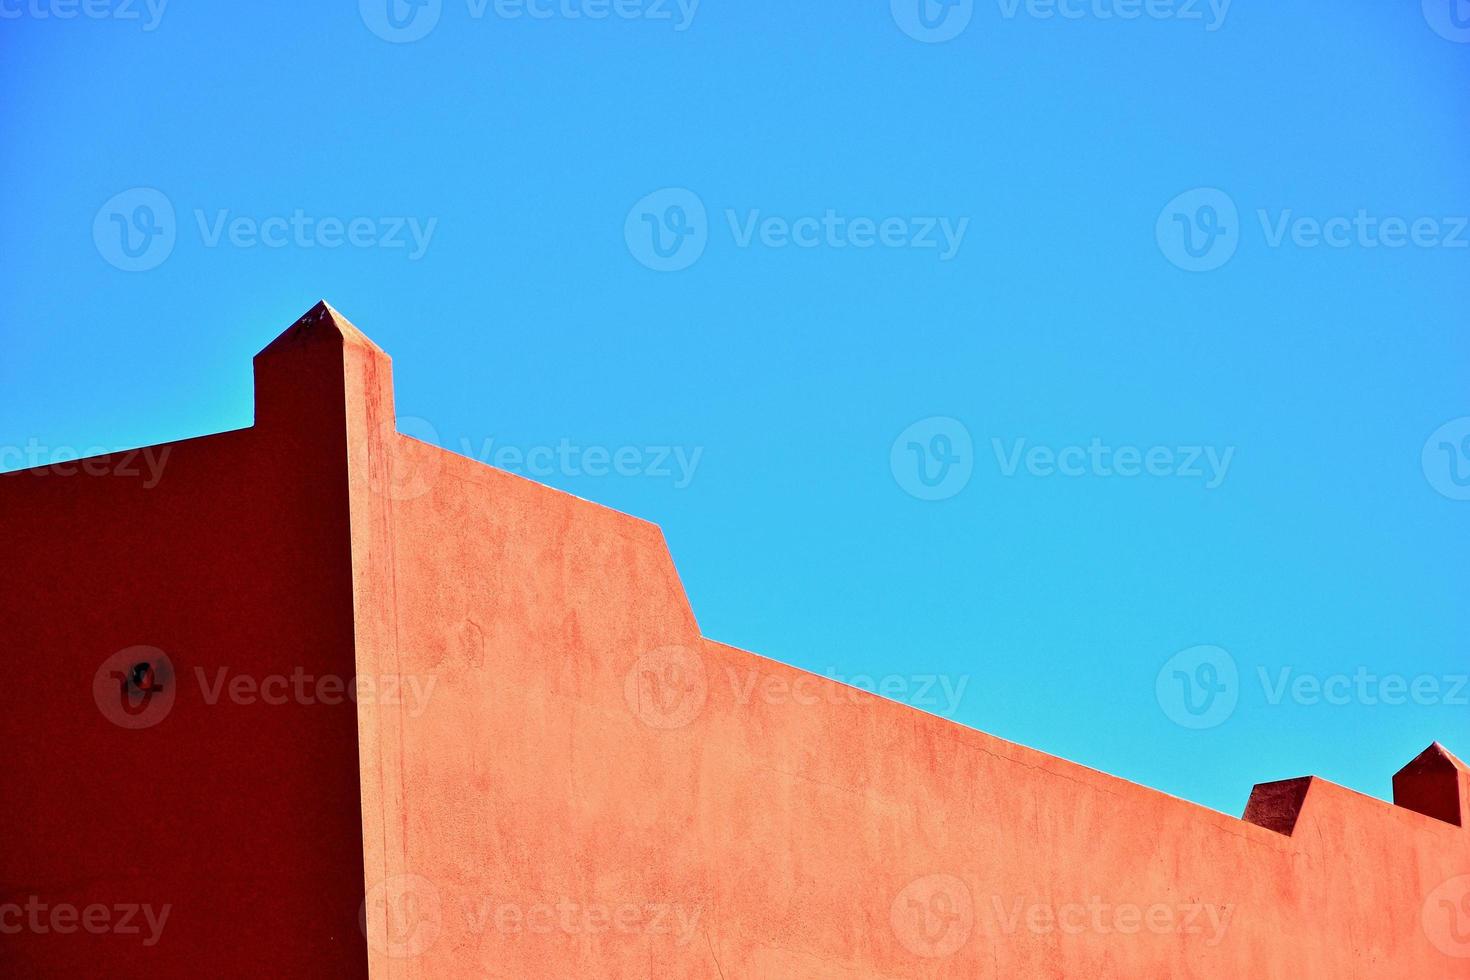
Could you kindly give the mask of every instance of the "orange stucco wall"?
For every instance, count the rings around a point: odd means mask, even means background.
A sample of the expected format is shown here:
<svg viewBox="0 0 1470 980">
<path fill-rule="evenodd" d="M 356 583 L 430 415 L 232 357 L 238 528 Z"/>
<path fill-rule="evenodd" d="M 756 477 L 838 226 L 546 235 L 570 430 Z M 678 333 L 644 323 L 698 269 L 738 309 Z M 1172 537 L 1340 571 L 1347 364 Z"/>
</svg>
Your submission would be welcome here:
<svg viewBox="0 0 1470 980">
<path fill-rule="evenodd" d="M 359 666 L 439 678 L 434 698 L 417 718 L 378 719 L 362 736 L 380 739 L 375 767 L 364 767 L 364 807 L 382 806 L 383 851 L 368 843 L 369 886 L 376 887 L 372 963 L 383 976 L 914 977 L 1416 977 L 1470 975 L 1470 962 L 1445 953 L 1424 910 L 1436 887 L 1470 871 L 1470 843 L 1464 829 L 1312 779 L 1290 835 L 1206 810 L 701 638 L 658 528 L 395 434 L 381 417 L 365 428 L 383 443 L 366 451 L 379 477 L 354 476 L 354 524 L 372 527 L 374 559 L 392 569 L 359 594 L 360 607 L 391 611 L 393 622 L 359 635 Z"/>
<path fill-rule="evenodd" d="M 3 721 L 13 738 L 45 728 L 63 733 L 48 765 L 22 763 L 20 816 L 38 835 L 0 845 L 0 888 L 114 889 L 177 895 L 175 917 L 151 956 L 160 973 L 183 973 L 226 935 L 289 975 L 720 978 L 1424 978 L 1470 976 L 1470 838 L 1465 827 L 1412 810 L 1465 814 L 1470 778 L 1450 757 L 1433 754 L 1407 777 L 1398 807 L 1314 779 L 1259 788 L 1247 821 L 1216 813 L 702 638 L 659 528 L 397 434 L 389 358 L 328 309 L 317 308 L 259 359 L 257 429 L 180 447 L 180 475 L 162 499 L 82 480 L 62 488 L 21 474 L 0 481 L 6 522 L 19 502 L 42 509 L 21 553 L 49 548 L 36 583 L 0 599 L 7 611 L 59 609 L 21 634 L 38 655 L 18 667 L 28 687 L 69 683 L 132 641 L 180 650 L 177 662 L 304 661 L 417 693 L 329 710 L 299 707 L 273 716 L 179 702 L 157 728 L 127 732 L 99 718 L 89 691 L 44 697 Z M 112 946 L 1 936 L 30 965 L 86 965 Z M 67 794 L 116 803 L 106 812 L 68 812 Z M 152 860 L 128 850 L 142 829 Z M 338 934 L 361 910 L 363 932 Z M 271 931 L 276 951 L 255 950 Z"/>
</svg>

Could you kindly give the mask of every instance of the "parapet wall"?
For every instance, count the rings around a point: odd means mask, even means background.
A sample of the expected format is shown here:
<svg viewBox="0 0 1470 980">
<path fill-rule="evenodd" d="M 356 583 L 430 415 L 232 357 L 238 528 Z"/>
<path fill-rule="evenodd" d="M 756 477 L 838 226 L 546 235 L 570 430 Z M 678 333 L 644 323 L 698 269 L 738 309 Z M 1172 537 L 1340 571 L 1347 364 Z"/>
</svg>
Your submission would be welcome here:
<svg viewBox="0 0 1470 980">
<path fill-rule="evenodd" d="M 377 778 L 392 786 L 383 822 L 403 821 L 375 881 L 384 916 L 370 955 L 383 976 L 1008 977 L 1429 977 L 1470 975 L 1470 945 L 1429 896 L 1470 869 L 1470 843 L 1461 827 L 1311 778 L 1275 801 L 1273 819 L 1237 820 L 702 638 L 659 531 L 653 526 L 373 426 L 393 479 L 354 497 L 393 573 L 360 601 L 397 617 L 364 662 L 440 678 L 436 696 L 423 715 L 387 722 Z M 387 910 L 415 905 L 426 913 L 388 930 Z"/>
</svg>

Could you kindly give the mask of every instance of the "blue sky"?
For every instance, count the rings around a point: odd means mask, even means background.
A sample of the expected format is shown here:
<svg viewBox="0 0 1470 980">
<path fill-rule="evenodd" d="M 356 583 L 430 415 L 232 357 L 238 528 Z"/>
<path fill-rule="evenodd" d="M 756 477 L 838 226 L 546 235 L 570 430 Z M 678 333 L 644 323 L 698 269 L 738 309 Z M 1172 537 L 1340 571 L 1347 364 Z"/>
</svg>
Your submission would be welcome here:
<svg viewBox="0 0 1470 980">
<path fill-rule="evenodd" d="M 0 0 L 0 171 L 5 289 L 0 291 L 0 468 L 73 449 L 132 447 L 250 424 L 252 355 L 319 298 L 327 298 L 394 356 L 404 429 L 470 455 L 564 447 L 544 481 L 662 524 L 706 635 L 821 673 L 877 685 L 957 721 L 1236 814 L 1254 782 L 1312 773 L 1382 797 L 1391 773 L 1435 738 L 1467 753 L 1466 564 L 1470 379 L 1465 313 L 1470 4 L 1350 1 L 1339 5 L 1152 0 L 825 3 L 526 0 L 407 2 L 219 5 Z M 624 454 L 623 471 L 599 475 L 591 449 Z"/>
</svg>

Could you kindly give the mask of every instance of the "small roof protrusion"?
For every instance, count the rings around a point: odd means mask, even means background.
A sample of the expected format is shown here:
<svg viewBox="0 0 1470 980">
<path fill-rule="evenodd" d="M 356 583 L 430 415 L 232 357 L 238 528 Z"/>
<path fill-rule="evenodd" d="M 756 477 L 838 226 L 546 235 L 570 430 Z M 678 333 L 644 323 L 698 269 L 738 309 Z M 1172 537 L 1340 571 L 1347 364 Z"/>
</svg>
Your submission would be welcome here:
<svg viewBox="0 0 1470 980">
<path fill-rule="evenodd" d="M 1394 804 L 1457 826 L 1464 826 L 1470 804 L 1470 768 L 1438 742 L 1434 742 L 1393 777 Z"/>
<path fill-rule="evenodd" d="M 1255 785 L 1242 818 L 1246 821 L 1287 836 L 1292 836 L 1305 804 L 1307 795 L 1315 782 L 1314 777 L 1300 777 Z"/>
</svg>

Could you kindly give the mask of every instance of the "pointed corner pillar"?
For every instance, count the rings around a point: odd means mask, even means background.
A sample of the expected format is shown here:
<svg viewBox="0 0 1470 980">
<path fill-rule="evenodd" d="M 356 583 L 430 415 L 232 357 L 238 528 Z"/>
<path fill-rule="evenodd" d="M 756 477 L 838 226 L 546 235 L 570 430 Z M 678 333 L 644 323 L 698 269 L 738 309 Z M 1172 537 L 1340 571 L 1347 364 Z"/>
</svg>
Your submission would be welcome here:
<svg viewBox="0 0 1470 980">
<path fill-rule="evenodd" d="M 257 434 L 268 443 L 268 451 L 326 460 L 322 485 L 302 488 L 303 494 L 324 496 L 345 506 L 350 530 L 343 551 L 351 565 L 354 658 L 358 685 L 378 685 L 400 673 L 393 568 L 395 498 L 391 491 L 394 454 L 401 440 L 396 427 L 391 358 L 328 303 L 319 302 L 255 357 Z M 403 784 L 392 764 L 394 746 L 402 742 L 401 717 L 374 698 L 357 698 L 358 760 L 364 854 L 365 922 L 372 975 L 392 978 L 404 967 L 384 954 L 392 945 L 384 903 L 370 900 L 404 880 L 407 872 L 403 820 Z"/>
<path fill-rule="evenodd" d="M 313 420 L 324 419 L 334 427 L 338 421 L 381 425 L 384 419 L 394 419 L 391 361 L 387 354 L 324 300 L 311 308 L 255 357 L 256 401 L 256 426 L 271 429 L 308 427 Z"/>
</svg>

